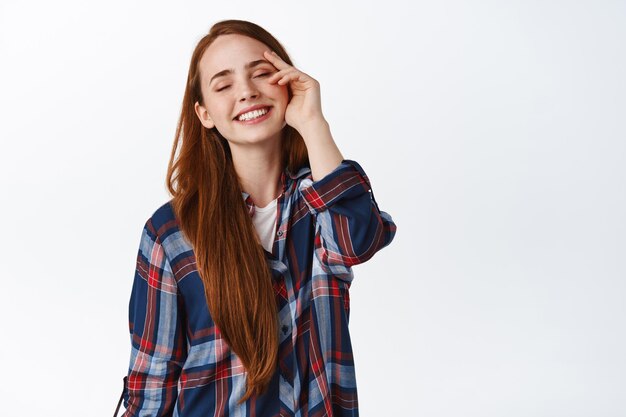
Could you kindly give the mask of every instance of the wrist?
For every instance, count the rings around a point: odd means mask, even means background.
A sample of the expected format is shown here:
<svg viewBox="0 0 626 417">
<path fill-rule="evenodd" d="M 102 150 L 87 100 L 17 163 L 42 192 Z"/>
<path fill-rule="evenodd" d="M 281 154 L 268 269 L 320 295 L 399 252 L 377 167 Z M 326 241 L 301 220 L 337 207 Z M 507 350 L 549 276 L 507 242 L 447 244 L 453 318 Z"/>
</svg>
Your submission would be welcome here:
<svg viewBox="0 0 626 417">
<path fill-rule="evenodd" d="M 303 123 L 297 130 L 301 135 L 306 142 L 308 138 L 320 136 L 320 135 L 330 130 L 329 124 L 323 116 L 320 116 Z"/>
</svg>

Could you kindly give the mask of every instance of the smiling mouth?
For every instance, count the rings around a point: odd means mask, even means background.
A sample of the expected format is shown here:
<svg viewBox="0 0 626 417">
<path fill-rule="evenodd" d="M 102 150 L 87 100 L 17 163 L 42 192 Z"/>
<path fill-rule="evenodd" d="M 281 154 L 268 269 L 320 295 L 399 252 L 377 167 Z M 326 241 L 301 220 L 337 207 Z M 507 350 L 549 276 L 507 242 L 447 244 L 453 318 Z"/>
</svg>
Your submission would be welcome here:
<svg viewBox="0 0 626 417">
<path fill-rule="evenodd" d="M 243 114 L 234 118 L 233 120 L 241 122 L 243 122 L 255 120 L 261 118 L 266 115 L 270 112 L 272 107 L 268 106 L 263 108 L 254 110 Z"/>
</svg>

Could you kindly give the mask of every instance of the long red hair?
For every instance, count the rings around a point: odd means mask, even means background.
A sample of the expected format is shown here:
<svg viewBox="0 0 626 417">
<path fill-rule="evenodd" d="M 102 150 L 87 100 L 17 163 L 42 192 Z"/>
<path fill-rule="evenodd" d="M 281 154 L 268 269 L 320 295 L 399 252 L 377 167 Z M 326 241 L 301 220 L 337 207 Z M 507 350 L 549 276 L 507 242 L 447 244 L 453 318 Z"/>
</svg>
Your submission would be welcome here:
<svg viewBox="0 0 626 417">
<path fill-rule="evenodd" d="M 277 367 L 278 337 L 278 315 L 270 270 L 242 195 L 242 188 L 235 170 L 228 142 L 215 128 L 208 129 L 201 124 L 194 110 L 195 101 L 203 105 L 200 82 L 199 62 L 205 50 L 217 37 L 227 34 L 240 34 L 258 40 L 274 51 L 287 63 L 293 65 L 283 46 L 266 30 L 251 22 L 240 20 L 224 20 L 213 25 L 207 35 L 200 39 L 192 54 L 182 106 L 167 172 L 166 185 L 172 196 L 172 205 L 181 230 L 193 247 L 198 272 L 203 282 L 209 311 L 222 336 L 241 361 L 247 372 L 247 389 L 239 403 L 265 391 Z M 303 139 L 295 129 L 286 124 L 281 141 L 282 167 L 294 172 L 309 164 L 307 151 Z"/>
</svg>

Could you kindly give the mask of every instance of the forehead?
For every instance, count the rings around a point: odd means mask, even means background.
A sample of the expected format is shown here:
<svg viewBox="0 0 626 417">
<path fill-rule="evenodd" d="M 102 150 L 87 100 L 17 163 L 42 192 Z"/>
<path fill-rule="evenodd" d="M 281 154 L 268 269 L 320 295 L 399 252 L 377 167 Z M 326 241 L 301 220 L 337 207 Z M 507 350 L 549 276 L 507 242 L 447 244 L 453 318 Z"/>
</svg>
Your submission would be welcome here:
<svg viewBox="0 0 626 417">
<path fill-rule="evenodd" d="M 255 39 L 245 36 L 236 34 L 220 35 L 205 51 L 199 63 L 203 78 L 210 77 L 214 74 L 225 69 L 233 69 L 237 71 L 245 66 L 249 62 L 258 59 L 264 59 L 263 52 L 269 48 L 261 42 Z"/>
</svg>

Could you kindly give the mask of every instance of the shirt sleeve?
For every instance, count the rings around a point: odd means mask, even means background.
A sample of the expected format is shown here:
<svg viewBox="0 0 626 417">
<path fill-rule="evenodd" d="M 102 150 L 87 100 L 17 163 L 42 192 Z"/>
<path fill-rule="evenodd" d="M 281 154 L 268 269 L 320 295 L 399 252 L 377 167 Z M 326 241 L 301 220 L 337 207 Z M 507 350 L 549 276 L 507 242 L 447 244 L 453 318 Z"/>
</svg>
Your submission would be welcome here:
<svg viewBox="0 0 626 417">
<path fill-rule="evenodd" d="M 150 220 L 143 227 L 129 306 L 129 326 L 131 341 L 131 353 L 127 383 L 124 395 L 125 417 L 138 416 L 171 416 L 177 399 L 179 375 L 187 353 L 186 340 L 183 324 L 183 307 L 169 261 Z"/>
<path fill-rule="evenodd" d="M 380 210 L 374 197 L 368 177 L 358 163 L 352 160 L 344 159 L 338 167 L 324 177 L 314 182 L 303 182 L 300 188 L 301 193 L 311 213 L 316 216 L 316 253 L 327 271 L 344 280 L 352 281 L 351 266 L 365 262 L 371 258 L 377 251 L 390 244 L 396 234 L 396 225 L 389 214 Z"/>
</svg>

